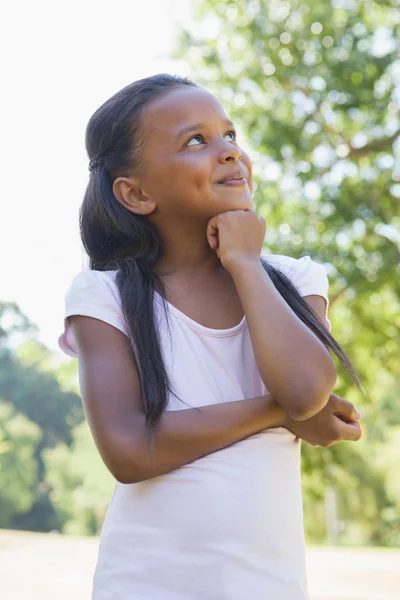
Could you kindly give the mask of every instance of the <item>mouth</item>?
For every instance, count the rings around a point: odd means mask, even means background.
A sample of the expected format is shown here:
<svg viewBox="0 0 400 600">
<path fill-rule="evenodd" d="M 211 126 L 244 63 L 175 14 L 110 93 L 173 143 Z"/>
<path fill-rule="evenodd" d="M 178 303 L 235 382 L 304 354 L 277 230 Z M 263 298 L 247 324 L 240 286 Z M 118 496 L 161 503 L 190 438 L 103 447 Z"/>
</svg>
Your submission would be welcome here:
<svg viewBox="0 0 400 600">
<path fill-rule="evenodd" d="M 222 182 L 218 182 L 218 185 L 224 186 L 235 187 L 241 187 L 245 185 L 246 185 L 247 182 L 245 178 L 240 178 L 242 179 L 230 179 L 226 181 Z"/>
<path fill-rule="evenodd" d="M 229 174 L 220 180 L 216 182 L 219 184 L 222 185 L 242 185 L 246 183 L 247 181 L 245 176 L 245 172 L 240 171 Z"/>
</svg>

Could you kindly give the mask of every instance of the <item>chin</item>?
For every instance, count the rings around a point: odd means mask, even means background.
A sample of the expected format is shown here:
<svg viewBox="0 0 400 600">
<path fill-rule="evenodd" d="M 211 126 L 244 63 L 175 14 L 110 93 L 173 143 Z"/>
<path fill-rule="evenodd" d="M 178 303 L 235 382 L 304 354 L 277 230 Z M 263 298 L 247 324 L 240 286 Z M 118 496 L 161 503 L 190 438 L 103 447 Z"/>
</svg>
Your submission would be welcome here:
<svg viewBox="0 0 400 600">
<path fill-rule="evenodd" d="M 220 213 L 237 210 L 255 210 L 255 205 L 252 196 L 250 196 L 249 192 L 241 194 L 234 193 L 230 195 L 228 191 L 224 196 L 220 195 L 214 200 L 214 207 L 213 211 L 215 215 Z"/>
<path fill-rule="evenodd" d="M 227 200 L 226 205 L 230 206 L 232 208 L 228 208 L 225 210 L 253 210 L 255 209 L 255 205 L 252 199 L 246 198 L 241 200 L 239 199 L 232 199 L 232 201 Z"/>
</svg>

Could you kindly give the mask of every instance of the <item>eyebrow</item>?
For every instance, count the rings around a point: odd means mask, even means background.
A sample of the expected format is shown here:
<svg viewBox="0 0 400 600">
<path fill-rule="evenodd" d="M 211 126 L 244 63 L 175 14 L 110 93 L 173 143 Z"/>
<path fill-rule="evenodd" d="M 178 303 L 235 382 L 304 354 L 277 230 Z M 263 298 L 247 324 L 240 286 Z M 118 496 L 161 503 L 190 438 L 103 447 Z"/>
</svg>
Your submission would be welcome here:
<svg viewBox="0 0 400 600">
<path fill-rule="evenodd" d="M 206 124 L 202 123 L 197 123 L 186 127 L 179 130 L 177 135 L 177 139 L 190 132 L 206 127 Z M 234 123 L 228 119 L 224 119 L 223 123 L 231 127 L 234 127 Z"/>
</svg>

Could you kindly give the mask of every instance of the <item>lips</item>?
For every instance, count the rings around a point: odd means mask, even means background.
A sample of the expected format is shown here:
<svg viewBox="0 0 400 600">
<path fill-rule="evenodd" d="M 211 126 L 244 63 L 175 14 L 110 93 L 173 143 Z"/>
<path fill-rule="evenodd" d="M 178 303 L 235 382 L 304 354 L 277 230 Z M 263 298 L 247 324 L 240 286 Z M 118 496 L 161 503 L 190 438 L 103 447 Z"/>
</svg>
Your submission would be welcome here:
<svg viewBox="0 0 400 600">
<path fill-rule="evenodd" d="M 227 175 L 223 178 L 220 180 L 216 182 L 220 184 L 221 184 L 231 180 L 240 180 L 244 178 L 245 178 L 246 174 L 242 171 L 236 171 Z"/>
</svg>

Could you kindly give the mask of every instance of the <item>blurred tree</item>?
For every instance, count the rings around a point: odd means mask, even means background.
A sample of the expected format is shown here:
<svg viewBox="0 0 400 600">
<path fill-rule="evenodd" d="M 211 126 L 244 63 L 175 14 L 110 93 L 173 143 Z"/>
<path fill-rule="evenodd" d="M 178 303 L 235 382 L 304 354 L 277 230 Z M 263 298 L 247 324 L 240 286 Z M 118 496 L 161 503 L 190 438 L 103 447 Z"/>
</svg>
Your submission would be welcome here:
<svg viewBox="0 0 400 600">
<path fill-rule="evenodd" d="M 21 343 L 21 340 L 25 340 L 30 338 L 37 334 L 38 330 L 37 326 L 30 321 L 21 311 L 15 302 L 0 302 L 0 347 L 6 346 L 15 346 L 14 337 L 18 339 L 17 343 Z"/>
<path fill-rule="evenodd" d="M 41 427 L 44 433 L 41 447 L 55 446 L 59 441 L 64 441 L 67 445 L 71 443 L 71 431 L 84 417 L 80 397 L 74 392 L 67 392 L 62 389 L 54 373 L 41 369 L 46 355 L 46 360 L 50 360 L 51 353 L 38 342 L 29 341 L 30 354 L 29 361 L 26 354 L 27 346 L 23 345 L 17 350 L 13 351 L 6 347 L 0 348 L 0 395 L 15 406 L 15 408 Z M 21 358 L 17 355 L 21 352 Z"/>
<path fill-rule="evenodd" d="M 50 488 L 45 479 L 45 469 L 42 457 L 42 449 L 49 447 L 53 447 L 61 442 L 69 446 L 72 442 L 72 431 L 75 426 L 83 421 L 84 415 L 80 397 L 75 391 L 77 370 L 76 365 L 58 365 L 53 354 L 42 344 L 35 339 L 37 328 L 20 310 L 16 303 L 0 303 L 0 396 L 4 401 L 4 428 L 12 427 L 15 412 L 18 417 L 17 423 L 23 423 L 27 433 L 26 445 L 29 445 L 30 431 L 34 430 L 39 432 L 39 438 L 33 446 L 33 465 L 30 472 L 34 478 L 29 494 L 26 488 L 25 479 L 17 462 L 15 466 L 15 494 L 22 497 L 14 503 L 13 511 L 2 510 L 3 526 L 44 531 L 61 527 L 62 522 L 52 505 L 49 494 Z M 8 506 L 8 490 L 14 494 L 12 486 L 8 486 L 8 479 L 4 477 L 4 487 L 0 487 L 0 506 Z M 74 373 L 75 377 L 66 382 L 66 373 Z M 7 454 L 3 457 L 9 463 L 11 457 Z M 19 453 L 15 453 L 15 461 L 18 461 Z M 7 477 L 11 477 L 8 470 Z"/>
<path fill-rule="evenodd" d="M 400 330 L 400 216 L 399 209 L 400 187 L 400 118 L 400 14 L 394 1 L 336 0 L 305 3 L 300 0 L 238 1 L 201 0 L 197 3 L 198 19 L 195 37 L 191 31 L 183 34 L 178 52 L 190 62 L 195 80 L 217 94 L 243 133 L 253 159 L 257 210 L 267 218 L 267 244 L 271 251 L 296 256 L 308 254 L 325 264 L 331 279 L 331 309 L 341 299 L 345 300 L 350 320 L 336 324 L 335 333 L 351 351 L 359 341 L 360 330 L 372 331 L 377 343 L 366 347 L 381 361 L 388 362 L 399 372 L 395 342 Z M 370 381 L 369 372 L 361 359 L 358 365 Z"/>
<path fill-rule="evenodd" d="M 72 447 L 68 448 L 65 444 L 60 444 L 55 448 L 43 450 L 43 455 L 46 467 L 46 481 L 51 485 L 51 492 L 50 496 L 62 523 L 62 531 L 75 534 L 96 534 L 100 531 L 115 484 L 115 480 L 103 463 L 99 455 L 92 438 L 86 420 L 74 429 Z"/>
<path fill-rule="evenodd" d="M 330 280 L 330 314 L 333 335 L 343 346 L 362 375 L 368 391 L 367 403 L 362 407 L 364 442 L 356 450 L 347 444 L 321 449 L 303 445 L 303 465 L 306 514 L 323 514 L 323 499 L 329 484 L 339 490 L 341 518 L 355 519 L 357 511 L 363 507 L 358 519 L 364 536 L 382 542 L 377 530 L 385 530 L 385 515 L 392 514 L 393 498 L 386 495 L 384 476 L 371 466 L 383 450 L 393 424 L 399 424 L 400 416 L 396 395 L 400 380 L 399 342 L 400 328 L 400 12 L 397 0 L 317 0 L 309 3 L 302 0 L 197 0 L 196 5 L 196 26 L 182 34 L 175 55 L 189 63 L 193 80 L 217 95 L 238 129 L 238 141 L 252 157 L 257 211 L 267 219 L 266 245 L 269 252 L 297 257 L 308 255 L 326 266 Z M 335 392 L 359 405 L 361 397 L 341 368 Z M 324 520 L 315 528 L 315 518 L 305 521 L 310 539 L 321 539 L 325 531 Z"/>
<path fill-rule="evenodd" d="M 33 507 L 38 481 L 38 466 L 36 458 L 36 451 L 42 436 L 40 428 L 14 409 L 11 405 L 0 400 L 0 527 L 8 527 L 13 516 L 19 513 L 27 513 Z"/>
<path fill-rule="evenodd" d="M 63 392 L 70 392 L 78 396 L 80 395 L 77 361 L 65 361 L 60 359 L 58 353 L 57 355 L 49 351 L 47 347 L 36 339 L 28 339 L 15 348 L 15 356 L 18 360 L 19 364 L 25 367 L 33 367 L 40 371 L 51 374 L 57 381 Z"/>
<path fill-rule="evenodd" d="M 330 279 L 332 333 L 344 347 L 368 382 L 369 402 L 361 407 L 364 437 L 357 445 L 343 443 L 330 448 L 315 448 L 302 444 L 306 530 L 310 542 L 325 539 L 326 491 L 336 491 L 341 542 L 400 544 L 398 467 L 400 415 L 397 398 L 400 380 L 399 345 L 400 317 L 400 213 L 400 117 L 400 12 L 395 0 L 318 0 L 308 3 L 298 0 L 201 0 L 197 2 L 198 18 L 192 33 L 183 33 L 178 52 L 192 67 L 193 79 L 217 95 L 238 126 L 240 144 L 248 148 L 253 161 L 257 210 L 267 219 L 266 245 L 271 252 L 299 257 L 308 254 L 326 266 Z M 0 392 L 7 408 L 0 415 L 3 419 L 0 477 L 8 472 L 10 440 L 17 438 L 12 421 L 18 417 L 16 431 L 27 429 L 26 455 L 30 473 L 22 473 L 16 487 L 0 486 L 0 507 L 4 505 L 13 526 L 46 529 L 56 527 L 67 532 L 95 533 L 99 530 L 115 482 L 99 458 L 84 417 L 78 394 L 76 361 L 57 366 L 48 350 L 34 339 L 37 330 L 13 303 L 0 303 Z M 360 395 L 340 369 L 336 392 L 359 405 Z M 41 438 L 35 439 L 32 420 L 41 428 Z M 9 511 L 13 501 L 18 514 Z M 14 468 L 19 474 L 18 454 Z"/>
</svg>

